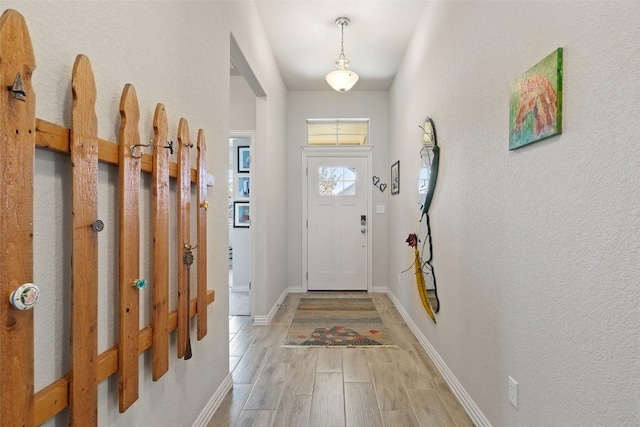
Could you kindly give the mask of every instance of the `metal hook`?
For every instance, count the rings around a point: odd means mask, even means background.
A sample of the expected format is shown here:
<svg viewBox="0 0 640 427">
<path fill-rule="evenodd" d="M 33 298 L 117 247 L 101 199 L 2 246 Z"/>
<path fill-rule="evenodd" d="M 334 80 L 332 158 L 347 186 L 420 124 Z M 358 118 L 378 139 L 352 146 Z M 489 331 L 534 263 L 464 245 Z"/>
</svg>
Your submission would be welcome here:
<svg viewBox="0 0 640 427">
<path fill-rule="evenodd" d="M 170 150 L 170 154 L 174 155 L 173 141 L 168 141 L 168 145 L 164 146 L 164 148 L 168 148 Z"/>
<path fill-rule="evenodd" d="M 12 86 L 8 89 L 14 94 L 14 98 L 24 102 L 26 102 L 26 93 L 23 82 L 20 71 L 18 72 Z"/>
<path fill-rule="evenodd" d="M 98 219 L 91 225 L 92 230 L 97 233 L 103 231 L 104 227 L 104 224 L 102 220 Z"/>
<path fill-rule="evenodd" d="M 141 158 L 143 154 L 140 151 L 140 155 L 135 156 L 136 147 L 147 147 L 151 146 L 152 142 L 152 141 L 148 144 L 135 144 L 130 146 L 131 156 L 132 158 L 139 159 Z"/>
<path fill-rule="evenodd" d="M 185 243 L 184 242 L 185 253 L 184 251 L 183 258 L 183 264 L 185 264 L 188 269 L 193 262 L 194 260 L 193 252 L 192 254 L 192 249 L 194 249 L 199 245 L 189 245 Z"/>
</svg>

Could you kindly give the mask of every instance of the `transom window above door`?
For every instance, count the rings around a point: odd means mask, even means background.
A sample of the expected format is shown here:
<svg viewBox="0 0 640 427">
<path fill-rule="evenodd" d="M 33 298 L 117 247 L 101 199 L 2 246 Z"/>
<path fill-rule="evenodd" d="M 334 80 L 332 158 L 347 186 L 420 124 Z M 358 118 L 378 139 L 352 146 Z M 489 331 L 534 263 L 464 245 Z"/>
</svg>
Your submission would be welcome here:
<svg viewBox="0 0 640 427">
<path fill-rule="evenodd" d="M 346 145 L 351 146 L 368 144 L 368 135 L 369 119 L 307 119 L 307 144 L 315 146 L 324 145 Z"/>
</svg>

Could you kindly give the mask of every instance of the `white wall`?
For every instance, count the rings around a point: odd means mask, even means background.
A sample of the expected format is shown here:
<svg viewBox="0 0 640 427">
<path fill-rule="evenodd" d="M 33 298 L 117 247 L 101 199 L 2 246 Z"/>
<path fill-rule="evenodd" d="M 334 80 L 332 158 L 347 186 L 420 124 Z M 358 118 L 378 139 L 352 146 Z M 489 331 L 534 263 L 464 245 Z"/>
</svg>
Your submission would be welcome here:
<svg viewBox="0 0 640 427">
<path fill-rule="evenodd" d="M 243 76 L 238 76 L 232 75 L 230 78 L 230 131 L 255 131 L 256 127 L 256 97 L 255 95 Z"/>
<path fill-rule="evenodd" d="M 256 97 L 243 76 L 231 76 L 230 81 L 230 129 L 232 134 L 236 131 L 241 131 L 245 136 L 249 132 L 255 133 L 256 125 Z M 251 278 L 251 230 L 247 228 L 236 228 L 230 223 L 230 243 L 233 247 L 233 266 L 234 270 L 232 290 L 243 291 L 248 291 Z M 234 138 L 233 145 L 230 149 L 233 162 L 234 199 L 237 193 L 237 145 L 249 146 L 252 138 L 244 136 L 238 139 Z M 247 201 L 244 197 L 241 201 Z"/>
<path fill-rule="evenodd" d="M 276 302 L 286 289 L 286 204 L 282 202 L 283 198 L 282 188 L 286 186 L 286 89 L 279 73 L 255 6 L 252 2 L 231 1 L 240 19 L 232 21 L 233 34 L 258 81 L 267 95 L 256 99 L 256 134 L 252 155 L 252 209 L 254 213 L 251 226 L 253 228 L 252 241 L 253 249 L 252 312 L 254 316 L 265 317 L 276 308 Z"/>
<path fill-rule="evenodd" d="M 400 196 L 390 200 L 390 281 L 393 293 L 489 421 L 496 426 L 635 426 L 640 424 L 639 386 L 640 357 L 639 219 L 640 211 L 640 147 L 637 136 L 640 63 L 640 2 L 437 2 L 428 3 L 390 94 L 391 159 L 401 159 L 402 188 Z M 434 261 L 441 305 L 437 326 L 431 323 L 417 297 L 413 274 L 404 274 L 401 285 L 397 285 L 397 274 L 411 265 L 413 252 L 402 242 L 418 226 L 413 192 L 404 192 L 404 183 L 417 181 L 420 132 L 415 130 L 427 114 L 434 119 L 441 148 L 440 173 L 431 209 Z M 558 47 L 564 47 L 563 134 L 513 151 L 508 150 L 509 83 Z M 507 401 L 508 375 L 519 381 L 520 407 L 514 410 Z"/>
<path fill-rule="evenodd" d="M 288 92 L 287 167 L 287 193 L 288 283 L 290 288 L 302 288 L 301 256 L 302 250 L 302 185 L 305 181 L 302 172 L 302 146 L 306 144 L 306 120 L 321 118 L 370 118 L 370 143 L 374 146 L 372 170 L 374 175 L 379 176 L 382 182 L 389 183 L 390 165 L 388 155 L 389 140 L 388 135 L 388 92 L 362 92 L 354 91 L 341 94 L 331 91 L 322 92 Z M 373 288 L 387 288 L 388 260 L 387 244 L 388 232 L 388 214 L 375 214 L 375 205 L 389 205 L 389 188 L 383 193 L 374 188 L 372 204 L 374 213 L 371 224 L 373 247 Z M 371 177 L 366 177 L 370 183 Z"/>
<path fill-rule="evenodd" d="M 16 1 L 2 0 L 2 9 L 14 8 L 25 16 L 34 46 L 37 65 L 33 78 L 38 117 L 62 125 L 69 126 L 71 72 L 76 54 L 83 53 L 91 58 L 98 94 L 96 105 L 100 138 L 116 141 L 119 124 L 119 100 L 124 83 L 135 85 L 141 111 L 140 129 L 142 142 L 151 139 L 153 113 L 157 102 L 164 102 L 168 113 L 170 139 L 175 141 L 179 117 L 188 118 L 192 140 L 202 127 L 207 139 L 209 172 L 215 176 L 218 184 L 209 190 L 208 229 L 208 288 L 216 291 L 216 300 L 209 308 L 209 334 L 200 342 L 192 341 L 194 357 L 189 361 L 177 360 L 173 334 L 169 372 L 156 383 L 151 381 L 151 359 L 149 351 L 140 357 L 140 398 L 128 411 L 119 415 L 117 374 L 100 384 L 99 425 L 111 426 L 156 425 L 190 426 L 215 392 L 228 377 L 227 185 L 229 117 L 229 45 L 232 31 L 268 96 L 263 99 L 262 111 L 271 119 L 261 125 L 260 154 L 284 170 L 285 91 L 253 4 L 248 2 L 150 2 Z M 36 150 L 35 243 L 34 279 L 42 288 L 41 301 L 35 311 L 36 344 L 36 392 L 67 373 L 69 369 L 70 230 L 70 157 Z M 101 164 L 99 180 L 100 216 L 107 226 L 99 237 L 99 352 L 117 343 L 117 169 Z M 149 177 L 143 176 L 142 207 L 141 265 L 143 277 L 151 278 L 149 250 L 151 246 Z M 274 279 L 284 284 L 284 246 L 276 237 L 263 240 L 263 250 L 283 259 L 262 279 L 265 289 Z M 271 230 L 284 229 L 284 214 L 264 201 L 277 192 L 266 185 L 261 207 L 271 216 Z M 141 323 L 144 327 L 150 320 L 150 289 L 142 291 Z M 283 174 L 265 167 L 256 172 L 264 182 L 284 182 Z M 68 425 L 65 411 L 46 425 Z M 176 275 L 176 249 L 172 246 L 171 274 Z M 173 287 L 170 308 L 175 309 L 177 301 Z M 265 307 L 274 304 L 275 298 L 264 298 Z M 267 224 L 260 224 L 262 233 L 266 235 Z M 267 270 L 262 259 L 261 270 Z"/>
</svg>

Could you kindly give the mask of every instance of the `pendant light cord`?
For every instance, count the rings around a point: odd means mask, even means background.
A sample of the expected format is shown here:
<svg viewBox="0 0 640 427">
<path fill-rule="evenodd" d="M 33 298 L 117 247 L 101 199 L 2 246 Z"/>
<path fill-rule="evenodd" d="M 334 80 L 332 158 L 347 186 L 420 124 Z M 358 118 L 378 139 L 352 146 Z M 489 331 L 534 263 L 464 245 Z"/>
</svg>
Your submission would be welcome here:
<svg viewBox="0 0 640 427">
<path fill-rule="evenodd" d="M 341 50 L 340 59 L 345 59 L 344 50 L 344 22 L 345 21 L 341 22 Z"/>
</svg>

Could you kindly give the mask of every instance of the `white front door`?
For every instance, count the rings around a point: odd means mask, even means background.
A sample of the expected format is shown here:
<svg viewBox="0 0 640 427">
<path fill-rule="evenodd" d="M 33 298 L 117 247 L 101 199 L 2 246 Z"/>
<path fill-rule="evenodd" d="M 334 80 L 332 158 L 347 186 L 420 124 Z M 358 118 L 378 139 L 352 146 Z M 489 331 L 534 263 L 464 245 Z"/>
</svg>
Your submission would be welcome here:
<svg viewBox="0 0 640 427">
<path fill-rule="evenodd" d="M 367 157 L 307 157 L 307 211 L 308 219 L 307 232 L 308 290 L 367 290 L 367 276 L 368 226 L 371 220 L 368 218 Z"/>
</svg>

